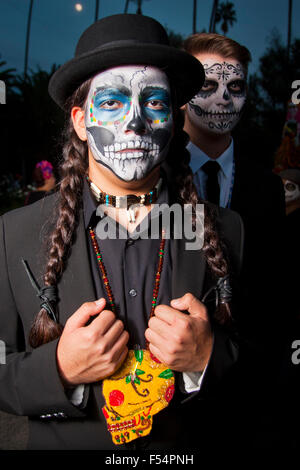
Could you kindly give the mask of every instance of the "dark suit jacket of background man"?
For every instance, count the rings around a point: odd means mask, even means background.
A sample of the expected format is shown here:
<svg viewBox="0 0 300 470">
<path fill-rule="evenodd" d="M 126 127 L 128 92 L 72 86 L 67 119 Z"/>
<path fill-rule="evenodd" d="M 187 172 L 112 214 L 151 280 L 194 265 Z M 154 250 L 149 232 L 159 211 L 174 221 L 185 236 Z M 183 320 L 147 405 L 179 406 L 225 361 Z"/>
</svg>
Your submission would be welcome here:
<svg viewBox="0 0 300 470">
<path fill-rule="evenodd" d="M 242 147 L 241 149 L 235 141 L 235 160 L 236 170 L 231 205 L 231 209 L 239 213 L 243 220 L 245 231 L 245 245 L 243 265 L 241 280 L 241 300 L 245 308 L 239 308 L 237 313 L 238 321 L 242 334 L 257 342 L 266 349 L 278 339 L 283 345 L 285 332 L 290 320 L 290 313 L 285 302 L 288 295 L 288 286 L 284 252 L 285 248 L 285 203 L 283 186 L 280 177 L 259 165 L 255 159 L 251 160 L 243 157 Z"/>
</svg>

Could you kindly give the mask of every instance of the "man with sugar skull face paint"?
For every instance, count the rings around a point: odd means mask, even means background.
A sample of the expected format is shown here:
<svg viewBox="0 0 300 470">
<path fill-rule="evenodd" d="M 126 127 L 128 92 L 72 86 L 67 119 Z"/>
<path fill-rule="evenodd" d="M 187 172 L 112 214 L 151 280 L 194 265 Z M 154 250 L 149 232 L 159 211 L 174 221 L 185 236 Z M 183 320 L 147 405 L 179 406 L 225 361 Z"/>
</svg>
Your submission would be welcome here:
<svg viewBox="0 0 300 470">
<path fill-rule="evenodd" d="M 185 105 L 185 129 L 190 139 L 187 148 L 191 155 L 190 165 L 194 175 L 194 180 L 199 196 L 223 207 L 229 207 L 239 213 L 243 220 L 245 229 L 245 244 L 243 270 L 240 280 L 241 290 L 241 302 L 248 306 L 243 311 L 243 316 L 238 318 L 241 330 L 252 340 L 258 343 L 263 350 L 268 348 L 268 338 L 281 336 L 281 313 L 284 306 L 284 298 L 280 299 L 277 291 L 282 291 L 284 266 L 284 260 L 274 254 L 282 244 L 284 225 L 284 197 L 283 188 L 279 177 L 252 159 L 245 157 L 245 151 L 236 139 L 232 138 L 232 132 L 240 121 L 245 106 L 247 94 L 247 70 L 251 55 L 247 48 L 227 37 L 212 33 L 202 33 L 190 36 L 184 43 L 184 49 L 202 62 L 205 70 L 205 81 L 198 93 Z M 259 311 L 260 327 L 258 332 L 256 320 L 253 316 L 253 310 Z M 251 288 L 255 278 L 255 291 Z M 255 149 L 255 157 L 259 149 Z M 255 302 L 260 299 L 259 305 Z"/>
<path fill-rule="evenodd" d="M 185 49 L 203 63 L 205 74 L 205 82 L 199 91 L 185 107 L 185 129 L 191 139 L 188 148 L 191 154 L 191 164 L 194 174 L 195 183 L 201 198 L 210 199 L 211 195 L 209 188 L 210 180 L 215 184 L 217 193 L 213 202 L 224 207 L 231 207 L 235 172 L 234 149 L 231 132 L 240 120 L 246 100 L 247 87 L 246 82 L 248 61 L 250 61 L 250 53 L 246 48 L 228 38 L 224 38 L 227 44 L 222 46 L 223 37 L 216 34 L 210 35 L 204 34 L 193 35 L 185 41 Z M 210 166 L 216 170 L 209 171 Z"/>
<path fill-rule="evenodd" d="M 166 75 L 155 67 L 124 66 L 101 73 L 94 78 L 91 85 L 86 107 L 85 123 L 87 128 L 89 145 L 96 160 L 103 165 L 111 169 L 116 176 L 125 181 L 139 180 L 148 175 L 151 170 L 162 162 L 166 155 L 171 137 L 173 124 L 169 84 Z"/>
<path fill-rule="evenodd" d="M 245 71 L 242 65 L 234 59 L 228 59 L 224 60 L 219 56 L 208 56 L 204 55 L 198 59 L 203 62 L 206 78 L 204 84 L 199 92 L 188 104 L 186 109 L 187 121 L 204 130 L 219 134 L 224 134 L 232 131 L 240 118 L 246 98 L 246 90 Z"/>
<path fill-rule="evenodd" d="M 238 271 L 242 244 L 242 226 L 239 216 L 227 210 L 219 210 L 216 220 L 206 205 L 204 247 L 190 252 L 184 248 L 186 239 L 165 238 L 162 232 L 158 238 L 134 239 L 127 230 L 125 239 L 102 239 L 95 230 L 102 215 L 97 212 L 98 201 L 102 200 L 114 219 L 129 208 L 122 206 L 124 199 L 137 200 L 141 206 L 136 223 L 151 215 L 153 203 L 195 204 L 197 197 L 189 167 L 179 107 L 191 99 L 204 76 L 202 66 L 188 54 L 169 46 L 165 29 L 153 19 L 139 15 L 115 15 L 96 22 L 83 33 L 77 45 L 75 57 L 57 70 L 50 82 L 49 91 L 56 103 L 67 111 L 69 117 L 61 174 L 60 192 L 22 211 L 4 216 L 3 231 L 8 244 L 1 242 L 1 289 L 7 309 L 0 317 L 1 336 L 13 350 L 5 370 L 1 369 L 0 409 L 29 416 L 30 432 L 29 449 L 82 449 L 153 448 L 196 447 L 200 434 L 203 442 L 211 436 L 201 419 L 199 396 L 212 388 L 216 394 L 219 381 L 239 359 L 239 347 L 222 327 L 222 322 L 230 322 L 230 302 L 229 267 L 215 222 L 223 229 L 225 242 L 231 247 L 229 258 Z M 17 278 L 8 278 L 7 265 L 18 265 Z M 16 338 L 24 338 L 31 353 L 26 354 Z M 171 178 L 161 168 L 164 161 L 171 167 Z M 46 225 L 50 211 L 54 213 L 55 224 Z M 33 313 L 39 310 L 36 293 L 41 301 L 39 313 L 35 319 Z M 14 230 L 14 226 L 23 226 L 22 235 Z M 49 244 L 46 248 L 40 243 L 45 237 Z"/>
</svg>

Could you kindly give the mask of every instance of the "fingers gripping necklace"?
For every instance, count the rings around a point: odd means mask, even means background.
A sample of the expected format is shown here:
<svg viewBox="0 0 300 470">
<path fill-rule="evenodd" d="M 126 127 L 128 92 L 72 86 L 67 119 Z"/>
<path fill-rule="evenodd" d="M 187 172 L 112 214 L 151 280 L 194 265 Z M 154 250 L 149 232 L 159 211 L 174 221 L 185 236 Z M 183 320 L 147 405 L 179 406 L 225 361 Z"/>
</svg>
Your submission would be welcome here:
<svg viewBox="0 0 300 470">
<path fill-rule="evenodd" d="M 139 349 L 129 350 L 127 357 L 119 369 L 112 375 L 104 379 L 102 389 L 105 400 L 105 405 L 102 410 L 107 422 L 108 430 L 111 434 L 113 442 L 118 445 L 126 443 L 149 434 L 152 428 L 153 420 L 153 415 L 159 412 L 168 405 L 174 394 L 174 374 L 168 367 L 153 356 L 149 350 L 149 343 L 146 341 L 146 349 Z M 97 259 L 98 265 L 110 305 L 111 310 L 115 313 L 116 309 L 113 295 L 98 243 L 93 229 L 89 228 L 91 240 Z M 158 263 L 155 275 L 150 317 L 153 316 L 157 301 L 164 258 L 165 235 L 163 230 L 158 255 Z"/>
<path fill-rule="evenodd" d="M 148 194 L 144 194 L 139 196 L 132 194 L 124 196 L 120 196 L 110 195 L 104 192 L 99 188 L 87 177 L 87 180 L 94 195 L 97 201 L 107 206 L 112 206 L 118 208 L 126 208 L 127 212 L 127 216 L 130 223 L 134 223 L 136 221 L 135 217 L 137 208 L 138 206 L 149 205 L 155 203 L 160 193 L 162 182 L 161 177 L 158 182 L 152 190 Z"/>
</svg>

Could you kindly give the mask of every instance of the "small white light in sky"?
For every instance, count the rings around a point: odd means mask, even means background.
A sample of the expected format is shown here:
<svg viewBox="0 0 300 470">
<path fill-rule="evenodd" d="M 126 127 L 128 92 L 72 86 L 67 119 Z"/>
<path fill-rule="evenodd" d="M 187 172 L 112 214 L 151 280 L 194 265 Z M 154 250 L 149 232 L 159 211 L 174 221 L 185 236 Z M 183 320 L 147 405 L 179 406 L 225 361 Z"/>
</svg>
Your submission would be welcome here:
<svg viewBox="0 0 300 470">
<path fill-rule="evenodd" d="M 83 8 L 83 7 L 81 3 L 76 3 L 75 6 L 76 11 L 81 12 Z"/>
</svg>

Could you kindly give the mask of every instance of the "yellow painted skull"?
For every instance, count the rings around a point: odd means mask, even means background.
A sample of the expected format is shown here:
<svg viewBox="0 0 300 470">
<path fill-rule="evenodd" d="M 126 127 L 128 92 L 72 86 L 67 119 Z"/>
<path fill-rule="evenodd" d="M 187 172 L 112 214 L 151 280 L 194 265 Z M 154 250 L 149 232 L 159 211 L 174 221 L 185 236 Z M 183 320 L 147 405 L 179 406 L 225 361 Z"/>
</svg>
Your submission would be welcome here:
<svg viewBox="0 0 300 470">
<path fill-rule="evenodd" d="M 139 437 L 145 436 L 149 434 L 152 428 L 153 415 L 160 411 L 168 405 L 174 394 L 174 374 L 166 365 L 160 362 L 147 350 L 137 349 L 139 350 L 130 350 L 126 359 L 120 368 L 111 376 L 103 380 L 103 393 L 105 400 L 105 405 L 102 410 L 107 421 L 108 429 L 115 444 L 121 444 L 129 442 Z"/>
</svg>

